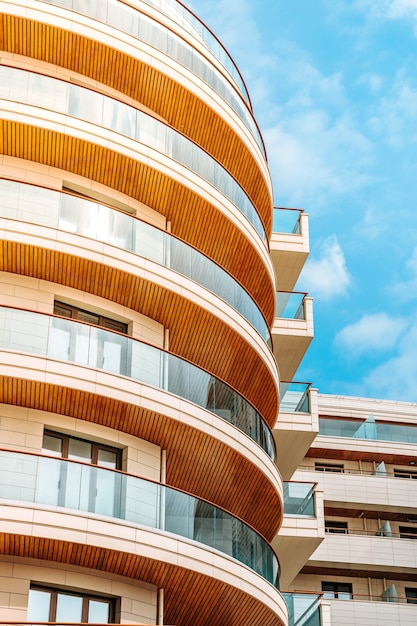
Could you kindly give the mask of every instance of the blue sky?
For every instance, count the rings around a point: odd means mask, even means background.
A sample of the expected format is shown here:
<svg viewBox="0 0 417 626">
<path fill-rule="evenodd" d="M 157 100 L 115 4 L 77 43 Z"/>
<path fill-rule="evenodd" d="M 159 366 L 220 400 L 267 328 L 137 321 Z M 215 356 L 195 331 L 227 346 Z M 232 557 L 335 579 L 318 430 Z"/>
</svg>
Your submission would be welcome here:
<svg viewBox="0 0 417 626">
<path fill-rule="evenodd" d="M 276 205 L 303 208 L 310 216 L 311 255 L 296 288 L 314 297 L 315 338 L 295 379 L 312 382 L 320 392 L 412 401 L 417 400 L 417 0 L 192 0 L 188 5 L 214 30 L 237 62 L 247 84 L 266 145 L 273 179 Z"/>
</svg>

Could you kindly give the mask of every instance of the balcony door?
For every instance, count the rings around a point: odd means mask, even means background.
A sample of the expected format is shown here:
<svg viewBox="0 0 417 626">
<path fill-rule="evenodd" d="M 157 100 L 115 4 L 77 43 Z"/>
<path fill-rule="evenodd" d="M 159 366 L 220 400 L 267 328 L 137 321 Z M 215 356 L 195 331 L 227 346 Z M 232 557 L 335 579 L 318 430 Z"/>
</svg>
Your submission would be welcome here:
<svg viewBox="0 0 417 626">
<path fill-rule="evenodd" d="M 53 459 L 42 459 L 39 474 L 38 496 L 39 501 L 77 510 L 92 512 L 108 516 L 119 517 L 121 504 L 121 493 L 122 475 L 105 469 L 120 469 L 121 465 L 120 450 L 96 443 L 45 430 L 42 450 L 43 454 L 61 459 L 60 461 Z M 79 461 L 80 463 L 67 462 L 69 461 Z"/>
<path fill-rule="evenodd" d="M 86 311 L 62 302 L 54 302 L 54 314 L 61 317 L 86 323 L 90 325 L 68 323 L 65 319 L 54 318 L 51 333 L 51 339 L 48 353 L 50 357 L 71 361 L 80 364 L 99 368 L 112 373 L 128 375 L 128 361 L 127 357 L 128 345 L 127 339 L 120 334 L 127 334 L 127 324 L 93 313 Z"/>
</svg>

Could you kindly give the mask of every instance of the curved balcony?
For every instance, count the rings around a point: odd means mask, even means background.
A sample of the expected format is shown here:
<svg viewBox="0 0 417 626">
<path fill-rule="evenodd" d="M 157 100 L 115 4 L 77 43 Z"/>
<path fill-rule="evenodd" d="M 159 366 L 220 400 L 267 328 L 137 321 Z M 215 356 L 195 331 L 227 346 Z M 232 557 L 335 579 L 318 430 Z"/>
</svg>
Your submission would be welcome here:
<svg viewBox="0 0 417 626">
<path fill-rule="evenodd" d="M 265 150 L 260 132 L 250 110 L 248 102 L 243 101 L 241 91 L 237 94 L 236 84 L 232 84 L 213 64 L 189 44 L 165 26 L 135 9 L 114 0 L 104 0 L 99 3 L 86 3 L 81 0 L 42 0 L 50 4 L 68 9 L 99 21 L 117 29 L 157 49 L 182 65 L 205 83 L 212 89 L 232 108 L 248 129 L 255 139 L 264 156 Z M 156 8 L 162 13 L 167 14 L 158 1 Z M 148 0 L 147 4 L 156 6 Z M 170 11 L 169 18 L 174 17 Z"/>
<path fill-rule="evenodd" d="M 0 349 L 34 354 L 101 370 L 118 375 L 121 375 L 168 392 L 185 399 L 220 416 L 250 437 L 273 459 L 275 455 L 275 448 L 272 435 L 267 425 L 249 402 L 222 381 L 190 363 L 161 349 L 123 335 L 83 323 L 39 313 L 0 306 Z"/>
<path fill-rule="evenodd" d="M 159 152 L 189 169 L 228 198 L 247 219 L 264 242 L 266 238 L 264 227 L 256 210 L 246 193 L 233 177 L 214 159 L 196 144 L 169 126 L 142 111 L 94 91 L 47 76 L 5 66 L 0 66 L 0 98 L 10 101 L 47 109 L 49 115 L 53 112 L 70 116 L 116 132 Z"/>
<path fill-rule="evenodd" d="M 175 237 L 130 215 L 87 199 L 18 182 L 0 179 L 0 217 L 10 218 L 57 229 L 76 234 L 118 247 L 160 264 L 191 279 L 228 303 L 250 323 L 269 346 L 272 346 L 270 331 L 262 314 L 248 293 L 232 276 L 203 254 Z"/>
<path fill-rule="evenodd" d="M 269 544 L 253 529 L 234 516 L 208 502 L 167 486 L 117 471 L 77 462 L 30 454 L 2 450 L 0 454 L 0 499 L 11 500 L 71 509 L 123 520 L 133 524 L 157 529 L 187 538 L 219 551 L 239 561 L 253 570 L 279 589 L 279 567 L 278 560 Z"/>
</svg>

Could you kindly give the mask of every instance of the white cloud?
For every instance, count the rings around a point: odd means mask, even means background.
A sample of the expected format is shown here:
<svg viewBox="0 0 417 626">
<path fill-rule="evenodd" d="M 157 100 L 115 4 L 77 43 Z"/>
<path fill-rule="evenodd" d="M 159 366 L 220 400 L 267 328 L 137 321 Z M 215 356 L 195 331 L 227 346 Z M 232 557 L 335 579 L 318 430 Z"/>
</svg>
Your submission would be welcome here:
<svg viewBox="0 0 417 626">
<path fill-rule="evenodd" d="M 398 18 L 411 16 L 414 17 L 417 15 L 417 0 L 392 0 L 387 9 L 387 13 L 388 17 L 393 18 Z"/>
<path fill-rule="evenodd" d="M 350 355 L 359 356 L 364 353 L 369 352 L 379 352 L 393 348 L 406 327 L 408 322 L 404 319 L 391 317 L 385 313 L 378 313 L 371 315 L 363 315 L 359 321 L 345 327 L 336 335 L 335 342 L 338 348 L 348 351 Z"/>
<path fill-rule="evenodd" d="M 417 333 L 417 321 L 415 320 L 401 340 L 397 355 L 391 358 L 374 369 L 365 377 L 362 388 L 361 393 L 368 396 L 375 397 L 406 401 L 416 401 L 417 385 L 417 361 L 416 357 Z"/>
<path fill-rule="evenodd" d="M 312 258 L 308 260 L 302 274 L 301 284 L 308 286 L 308 290 L 311 295 L 326 300 L 345 295 L 351 283 L 351 278 L 346 266 L 346 259 L 335 235 L 332 235 L 325 240 L 321 246 L 319 258 Z"/>
</svg>

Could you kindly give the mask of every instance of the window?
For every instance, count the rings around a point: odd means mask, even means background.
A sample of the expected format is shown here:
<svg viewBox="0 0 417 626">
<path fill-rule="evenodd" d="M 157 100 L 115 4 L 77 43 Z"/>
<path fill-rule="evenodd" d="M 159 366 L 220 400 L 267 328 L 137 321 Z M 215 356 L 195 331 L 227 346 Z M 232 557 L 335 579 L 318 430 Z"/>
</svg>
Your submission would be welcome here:
<svg viewBox="0 0 417 626">
<path fill-rule="evenodd" d="M 348 534 L 348 523 L 339 521 L 325 520 L 325 532 L 327 533 L 344 534 Z"/>
<path fill-rule="evenodd" d="M 405 590 L 405 594 L 407 601 L 407 603 L 413 604 L 417 604 L 417 588 L 407 588 L 406 586 Z"/>
<path fill-rule="evenodd" d="M 114 623 L 116 600 L 107 598 L 73 592 L 71 591 L 51 589 L 33 585 L 29 592 L 27 621 L 65 622 L 88 623 Z"/>
<path fill-rule="evenodd" d="M 344 464 L 324 463 L 320 462 L 316 462 L 315 465 L 315 470 L 317 471 L 330 472 L 339 473 L 343 473 L 344 471 Z"/>
<path fill-rule="evenodd" d="M 352 599 L 352 586 L 350 583 L 328 582 L 323 581 L 322 584 L 323 598 L 346 600 Z"/>
<path fill-rule="evenodd" d="M 131 356 L 130 352 L 131 346 L 126 336 L 128 328 L 127 324 L 93 313 L 79 309 L 71 305 L 56 301 L 54 305 L 54 314 L 59 317 L 52 318 L 52 324 L 49 356 L 61 360 L 74 362 L 100 369 L 117 374 L 130 375 Z M 81 322 L 86 322 L 92 326 L 70 323 L 67 318 Z"/>
<path fill-rule="evenodd" d="M 396 477 L 410 479 L 417 479 L 417 471 L 413 471 L 402 469 L 394 469 L 394 476 Z"/>
<path fill-rule="evenodd" d="M 121 477 L 120 473 L 103 470 L 108 469 L 121 469 L 121 450 L 97 443 L 46 430 L 44 434 L 42 452 L 46 455 L 83 463 L 67 463 L 50 459 L 43 459 L 40 469 L 39 496 L 44 503 L 116 517 L 120 512 L 121 501 L 120 497 Z M 95 468 L 104 468 L 101 471 Z"/>
<path fill-rule="evenodd" d="M 43 438 L 42 452 L 50 456 L 80 461 L 91 464 L 112 469 L 121 469 L 121 450 L 110 446 L 77 438 L 47 430 L 45 430 Z"/>
<path fill-rule="evenodd" d="M 399 526 L 399 530 L 400 538 L 415 539 L 417 539 L 417 527 Z"/>
<path fill-rule="evenodd" d="M 54 314 L 57 315 L 92 324 L 112 331 L 116 331 L 127 335 L 127 324 L 93 313 L 83 310 L 71 305 L 57 301 L 54 302 Z"/>
</svg>

